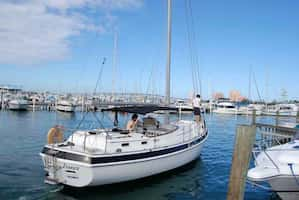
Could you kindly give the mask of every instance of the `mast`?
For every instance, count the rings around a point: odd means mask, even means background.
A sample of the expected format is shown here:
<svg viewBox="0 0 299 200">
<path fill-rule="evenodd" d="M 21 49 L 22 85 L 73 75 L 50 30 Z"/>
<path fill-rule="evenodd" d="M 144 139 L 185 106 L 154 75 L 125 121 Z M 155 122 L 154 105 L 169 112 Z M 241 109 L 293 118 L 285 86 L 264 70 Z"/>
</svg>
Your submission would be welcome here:
<svg viewBox="0 0 299 200">
<path fill-rule="evenodd" d="M 113 56 L 113 70 L 112 85 L 112 92 L 115 96 L 116 92 L 116 87 L 117 71 L 117 50 L 118 36 L 117 31 L 115 31 L 114 36 L 114 41 Z"/>
<path fill-rule="evenodd" d="M 167 28 L 168 26 L 167 37 L 167 56 L 166 73 L 166 85 L 165 102 L 168 106 L 170 103 L 170 75 L 171 57 L 171 9 L 172 5 L 171 0 L 168 0 L 168 23 Z"/>
<path fill-rule="evenodd" d="M 265 84 L 265 102 L 267 106 L 267 102 L 269 97 L 268 97 L 269 83 L 269 75 L 267 65 L 265 68 L 266 76 L 265 80 L 266 78 Z"/>
<path fill-rule="evenodd" d="M 251 81 L 252 77 L 251 79 L 252 70 L 252 66 L 250 64 L 249 71 L 249 77 L 248 81 L 249 79 L 248 86 L 248 100 L 251 101 Z"/>
</svg>

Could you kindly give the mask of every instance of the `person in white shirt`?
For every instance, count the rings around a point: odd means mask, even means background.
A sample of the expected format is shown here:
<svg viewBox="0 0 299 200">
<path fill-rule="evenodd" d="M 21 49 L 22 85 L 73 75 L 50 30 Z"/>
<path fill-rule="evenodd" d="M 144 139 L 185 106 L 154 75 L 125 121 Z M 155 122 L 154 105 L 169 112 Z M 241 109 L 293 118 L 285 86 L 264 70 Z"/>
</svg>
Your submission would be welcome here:
<svg viewBox="0 0 299 200">
<path fill-rule="evenodd" d="M 195 120 L 196 122 L 200 122 L 201 120 L 201 109 L 200 111 L 201 103 L 201 99 L 199 94 L 197 94 L 195 98 L 194 98 L 192 102 L 194 114 Z"/>
</svg>

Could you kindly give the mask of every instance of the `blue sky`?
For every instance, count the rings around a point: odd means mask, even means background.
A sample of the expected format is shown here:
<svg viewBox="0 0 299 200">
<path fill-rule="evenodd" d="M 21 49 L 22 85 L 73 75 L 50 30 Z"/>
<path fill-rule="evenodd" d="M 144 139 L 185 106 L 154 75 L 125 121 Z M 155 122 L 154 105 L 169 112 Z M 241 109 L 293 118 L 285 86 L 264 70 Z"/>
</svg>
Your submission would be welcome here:
<svg viewBox="0 0 299 200">
<path fill-rule="evenodd" d="M 116 79 L 116 91 L 164 93 L 164 83 L 166 59 L 166 32 L 167 0 L 100 0 L 96 1 L 86 0 L 46 0 L 42 3 L 35 0 L 28 0 L 15 3 L 8 1 L 0 1 L 0 61 L 1 79 L 0 84 L 11 84 L 22 85 L 24 89 L 42 91 L 47 90 L 59 92 L 91 92 L 94 87 L 102 58 L 106 57 L 107 61 L 104 67 L 100 91 L 112 91 L 112 80 Z M 220 91 L 227 95 L 231 89 L 240 90 L 243 95 L 248 96 L 249 68 L 252 66 L 262 98 L 271 99 L 280 99 L 281 89 L 287 90 L 289 99 L 299 98 L 299 84 L 296 84 L 299 70 L 299 14 L 297 10 L 299 2 L 292 0 L 281 1 L 275 0 L 247 0 L 211 0 L 207 1 L 197 0 L 191 0 L 194 18 L 198 56 L 200 60 L 203 94 L 204 98 L 210 96 L 212 92 Z M 172 95 L 179 97 L 188 97 L 193 89 L 192 84 L 190 61 L 185 14 L 185 1 L 179 0 L 173 0 L 172 81 Z M 113 73 L 112 67 L 114 30 L 118 31 L 117 68 L 117 74 Z M 257 99 L 257 93 L 252 80 L 252 98 Z"/>
</svg>

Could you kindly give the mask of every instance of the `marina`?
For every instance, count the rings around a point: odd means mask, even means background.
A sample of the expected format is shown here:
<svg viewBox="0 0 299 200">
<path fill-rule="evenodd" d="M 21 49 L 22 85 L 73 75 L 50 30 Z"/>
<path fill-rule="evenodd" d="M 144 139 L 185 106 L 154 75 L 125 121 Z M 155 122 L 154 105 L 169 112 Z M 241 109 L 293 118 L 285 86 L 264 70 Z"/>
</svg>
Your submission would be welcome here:
<svg viewBox="0 0 299 200">
<path fill-rule="evenodd" d="M 118 106 L 145 105 L 152 105 L 161 106 L 165 105 L 165 96 L 140 93 L 100 93 L 95 95 L 93 94 L 58 94 L 46 92 L 44 93 L 40 93 L 32 91 L 25 91 L 19 90 L 18 92 L 6 91 L 2 89 L 1 96 L 1 109 L 5 110 L 9 108 L 9 102 L 20 98 L 20 95 L 26 101 L 25 110 L 33 111 L 38 110 L 46 110 L 51 111 L 60 110 L 81 111 L 99 111 L 103 108 Z M 224 100 L 220 99 L 209 99 L 207 100 L 202 100 L 202 112 L 207 113 L 211 112 L 220 114 L 239 115 L 252 115 L 254 109 L 256 115 L 289 117 L 296 117 L 299 110 L 299 104 L 297 101 L 287 102 L 265 102 L 261 103 L 247 102 L 240 104 L 240 102 L 235 102 L 229 99 Z M 180 98 L 171 98 L 171 103 L 168 107 L 177 108 L 177 114 L 180 108 L 184 112 L 193 112 L 192 99 L 188 98 L 184 99 Z M 62 100 L 68 95 L 69 100 Z"/>
<path fill-rule="evenodd" d="M 298 75 L 298 17 L 298 2 L 287 0 L 283 2 L 265 2 L 254 0 L 246 2 L 203 1 L 195 0 L 163 0 L 159 1 L 141 0 L 83 0 L 43 1 L 28 0 L 24 1 L 0 1 L 0 66 L 1 71 L 0 90 L 0 200 L 77 200 L 81 199 L 134 200 L 196 200 L 200 199 L 215 200 L 221 199 L 234 200 L 299 200 L 299 116 Z"/>
</svg>

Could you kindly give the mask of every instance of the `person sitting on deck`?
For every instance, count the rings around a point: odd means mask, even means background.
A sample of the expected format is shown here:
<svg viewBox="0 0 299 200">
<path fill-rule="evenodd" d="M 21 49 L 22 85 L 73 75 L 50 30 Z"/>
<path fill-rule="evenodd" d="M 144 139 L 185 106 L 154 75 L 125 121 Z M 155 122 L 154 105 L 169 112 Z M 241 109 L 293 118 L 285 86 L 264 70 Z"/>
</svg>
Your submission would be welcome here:
<svg viewBox="0 0 299 200">
<path fill-rule="evenodd" d="M 137 114 L 133 114 L 131 119 L 132 120 L 128 121 L 127 125 L 127 129 L 130 133 L 131 132 L 135 129 L 138 122 L 138 115 Z"/>
<path fill-rule="evenodd" d="M 201 120 L 201 109 L 200 111 L 201 101 L 200 96 L 198 93 L 194 99 L 193 99 L 192 103 L 194 112 L 195 120 L 196 122 L 200 122 Z"/>
</svg>

